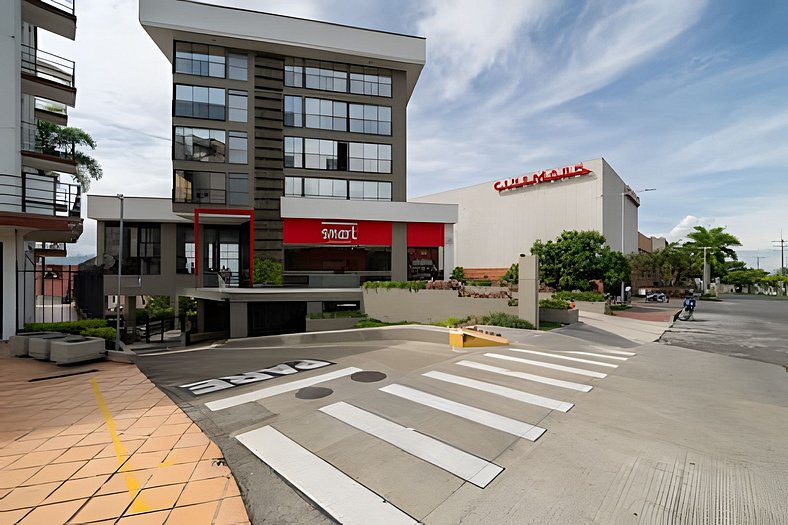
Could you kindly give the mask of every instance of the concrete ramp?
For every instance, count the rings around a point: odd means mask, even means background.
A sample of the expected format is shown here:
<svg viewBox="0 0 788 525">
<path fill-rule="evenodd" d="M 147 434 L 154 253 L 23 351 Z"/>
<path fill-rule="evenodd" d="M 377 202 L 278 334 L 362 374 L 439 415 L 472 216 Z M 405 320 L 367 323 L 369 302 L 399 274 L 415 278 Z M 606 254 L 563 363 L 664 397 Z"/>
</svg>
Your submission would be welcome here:
<svg viewBox="0 0 788 525">
<path fill-rule="evenodd" d="M 661 336 L 669 327 L 671 323 L 663 322 L 645 321 L 590 312 L 579 311 L 579 318 L 580 321 L 592 327 L 606 331 L 640 344 L 645 344 L 651 342 L 657 341 Z"/>
</svg>

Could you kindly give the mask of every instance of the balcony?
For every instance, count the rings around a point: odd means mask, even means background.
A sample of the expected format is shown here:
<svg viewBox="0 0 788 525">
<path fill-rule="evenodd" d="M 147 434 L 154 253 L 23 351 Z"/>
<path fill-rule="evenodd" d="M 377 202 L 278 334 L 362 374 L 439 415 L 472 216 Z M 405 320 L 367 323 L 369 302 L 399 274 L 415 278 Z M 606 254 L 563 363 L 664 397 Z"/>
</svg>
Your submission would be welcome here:
<svg viewBox="0 0 788 525">
<path fill-rule="evenodd" d="M 22 5 L 22 16 L 23 20 L 33 25 L 72 40 L 75 40 L 76 22 L 74 0 L 23 0 Z"/>
<path fill-rule="evenodd" d="M 66 243 L 62 242 L 36 242 L 34 246 L 34 258 L 43 257 L 66 257 L 67 253 L 66 247 Z"/>
<path fill-rule="evenodd" d="M 51 171 L 75 174 L 77 167 L 74 157 L 73 147 L 51 146 L 43 143 L 37 123 L 21 122 L 21 149 L 23 165 L 42 171 Z"/>
<path fill-rule="evenodd" d="M 35 98 L 35 111 L 34 115 L 37 120 L 43 120 L 63 126 L 67 126 L 68 122 L 67 106 L 64 104 L 40 98 Z"/>
<path fill-rule="evenodd" d="M 73 107 L 75 105 L 76 91 L 74 77 L 75 65 L 72 61 L 23 43 L 21 62 L 22 92 L 33 96 L 45 98 L 54 101 Z"/>
<path fill-rule="evenodd" d="M 4 212 L 25 213 L 55 217 L 80 217 L 81 207 L 81 189 L 79 185 L 75 184 L 60 182 L 57 177 L 30 173 L 23 173 L 19 175 L 0 174 L 0 211 Z"/>
</svg>

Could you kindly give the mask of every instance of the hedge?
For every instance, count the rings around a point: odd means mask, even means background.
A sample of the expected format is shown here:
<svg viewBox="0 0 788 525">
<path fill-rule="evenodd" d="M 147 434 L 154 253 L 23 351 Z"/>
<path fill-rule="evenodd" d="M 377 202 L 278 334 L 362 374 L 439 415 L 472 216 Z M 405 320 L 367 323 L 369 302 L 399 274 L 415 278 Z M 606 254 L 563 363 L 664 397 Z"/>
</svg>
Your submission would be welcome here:
<svg viewBox="0 0 788 525">
<path fill-rule="evenodd" d="M 87 337 L 99 337 L 104 339 L 109 342 L 114 342 L 116 338 L 116 332 L 115 328 L 111 327 L 100 327 L 98 328 L 89 328 L 84 330 L 81 334 Z"/>
<path fill-rule="evenodd" d="M 479 324 L 505 327 L 509 328 L 534 329 L 534 327 L 531 323 L 516 316 L 500 312 L 496 312 L 485 316 L 480 319 Z"/>
<path fill-rule="evenodd" d="M 560 299 L 553 297 L 550 298 L 539 300 L 539 307 L 541 308 L 550 309 L 565 310 L 570 308 L 570 305 L 568 301 Z"/>
<path fill-rule="evenodd" d="M 426 285 L 426 281 L 367 281 L 363 283 L 363 289 L 376 289 L 380 288 L 385 289 L 407 289 L 413 291 L 425 289 Z"/>
<path fill-rule="evenodd" d="M 566 300 L 574 299 L 575 301 L 596 302 L 605 302 L 605 295 L 600 293 L 587 291 L 583 292 L 561 291 L 553 293 L 552 298 Z"/>
<path fill-rule="evenodd" d="M 52 331 L 78 335 L 83 334 L 85 330 L 108 327 L 109 323 L 104 319 L 88 319 L 84 320 L 64 322 L 44 323 L 25 323 L 24 332 L 47 331 Z"/>
</svg>

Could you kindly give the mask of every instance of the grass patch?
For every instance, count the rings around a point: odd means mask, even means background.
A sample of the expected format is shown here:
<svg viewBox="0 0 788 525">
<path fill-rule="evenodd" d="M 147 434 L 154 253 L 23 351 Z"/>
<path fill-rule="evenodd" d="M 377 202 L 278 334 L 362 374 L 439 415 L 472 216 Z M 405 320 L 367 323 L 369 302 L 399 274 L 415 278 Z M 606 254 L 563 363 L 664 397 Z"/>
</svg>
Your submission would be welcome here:
<svg viewBox="0 0 788 525">
<path fill-rule="evenodd" d="M 583 292 L 559 291 L 553 294 L 551 298 L 566 300 L 574 299 L 575 301 L 596 302 L 605 302 L 605 295 L 600 293 L 587 291 Z"/>
<path fill-rule="evenodd" d="M 425 289 L 426 285 L 426 281 L 367 281 L 363 283 L 363 289 L 407 289 L 416 292 L 419 290 Z"/>
<path fill-rule="evenodd" d="M 419 324 L 407 321 L 391 322 L 384 322 L 373 318 L 369 318 L 357 322 L 354 328 L 371 328 L 391 326 L 405 325 L 412 324 Z"/>
<path fill-rule="evenodd" d="M 552 322 L 541 322 L 540 320 L 539 326 L 539 330 L 542 331 L 549 331 L 554 329 L 563 327 L 564 325 L 560 323 Z"/>
</svg>

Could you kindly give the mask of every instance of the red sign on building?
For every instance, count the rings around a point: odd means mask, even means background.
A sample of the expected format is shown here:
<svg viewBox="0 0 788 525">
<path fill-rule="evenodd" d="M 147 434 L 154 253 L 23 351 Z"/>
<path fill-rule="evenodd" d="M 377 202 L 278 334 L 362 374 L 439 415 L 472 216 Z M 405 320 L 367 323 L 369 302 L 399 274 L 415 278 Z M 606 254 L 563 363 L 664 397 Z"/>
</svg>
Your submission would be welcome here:
<svg viewBox="0 0 788 525">
<path fill-rule="evenodd" d="M 530 177 L 527 175 L 519 177 L 498 181 L 494 183 L 494 189 L 500 192 L 517 188 L 565 179 L 588 174 L 592 172 L 588 169 L 583 167 L 582 163 L 573 166 L 569 166 L 558 169 L 547 170 L 540 172 L 534 172 Z"/>
<path fill-rule="evenodd" d="M 334 245 L 383 246 L 390 246 L 392 242 L 392 230 L 390 222 L 368 221 L 349 221 L 325 219 L 313 219 L 285 218 L 283 222 L 283 243 L 288 244 Z"/>
</svg>

